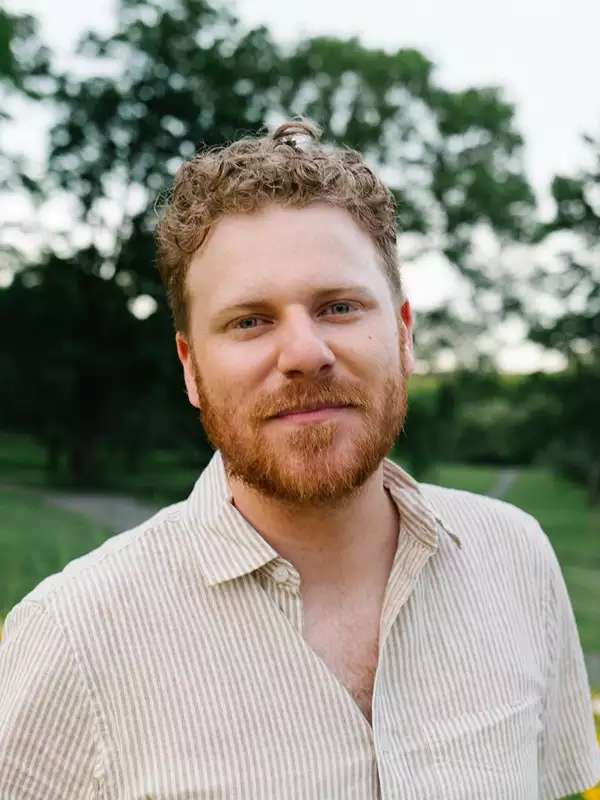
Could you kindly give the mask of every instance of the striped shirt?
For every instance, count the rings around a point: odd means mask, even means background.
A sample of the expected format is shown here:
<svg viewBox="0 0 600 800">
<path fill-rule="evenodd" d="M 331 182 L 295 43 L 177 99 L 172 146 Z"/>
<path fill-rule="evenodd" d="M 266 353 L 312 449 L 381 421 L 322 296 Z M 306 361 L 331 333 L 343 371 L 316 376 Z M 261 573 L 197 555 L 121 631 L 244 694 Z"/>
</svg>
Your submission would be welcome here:
<svg viewBox="0 0 600 800">
<path fill-rule="evenodd" d="M 115 537 L 45 580 L 9 612 L 0 651 L 0 800 L 223 800 L 242 797 L 263 800 L 420 800 L 434 796 L 452 800 L 552 800 L 589 787 L 600 779 L 600 753 L 595 735 L 589 684 L 572 609 L 561 571 L 547 536 L 533 517 L 504 501 L 418 482 L 390 460 L 384 460 L 384 483 L 398 507 L 400 519 L 398 544 L 383 603 L 371 725 L 347 690 L 303 639 L 300 576 L 292 564 L 281 557 L 233 506 L 221 455 L 218 450 L 185 501 L 166 507 L 142 525 Z"/>
</svg>

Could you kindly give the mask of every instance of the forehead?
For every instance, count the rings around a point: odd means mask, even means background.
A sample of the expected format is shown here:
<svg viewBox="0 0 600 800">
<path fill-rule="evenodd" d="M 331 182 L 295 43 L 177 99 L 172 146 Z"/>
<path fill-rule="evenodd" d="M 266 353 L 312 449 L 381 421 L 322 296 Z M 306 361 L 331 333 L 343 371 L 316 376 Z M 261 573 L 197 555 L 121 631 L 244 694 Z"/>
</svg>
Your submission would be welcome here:
<svg viewBox="0 0 600 800">
<path fill-rule="evenodd" d="M 227 305 L 243 301 L 244 294 L 289 297 L 316 290 L 351 283 L 367 285 L 375 292 L 388 289 L 379 261 L 377 250 L 371 238 L 354 220 L 347 210 L 318 202 L 302 208 L 270 206 L 252 214 L 238 214 L 225 216 L 214 226 L 202 247 L 192 258 L 187 278 L 187 287 L 193 315 L 195 306 L 201 305 L 205 313 L 210 314 Z"/>
</svg>

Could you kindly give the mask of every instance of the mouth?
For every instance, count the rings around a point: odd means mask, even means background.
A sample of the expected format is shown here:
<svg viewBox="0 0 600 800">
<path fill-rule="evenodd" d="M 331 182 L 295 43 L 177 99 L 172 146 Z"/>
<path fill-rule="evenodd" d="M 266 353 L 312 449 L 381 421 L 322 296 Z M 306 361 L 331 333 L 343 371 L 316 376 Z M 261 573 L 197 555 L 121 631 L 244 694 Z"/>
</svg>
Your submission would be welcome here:
<svg viewBox="0 0 600 800">
<path fill-rule="evenodd" d="M 274 419 L 284 418 L 288 418 L 296 420 L 305 419 L 315 419 L 325 417 L 345 409 L 352 408 L 349 404 L 315 404 L 302 407 L 298 407 L 283 411 L 273 417 Z"/>
</svg>

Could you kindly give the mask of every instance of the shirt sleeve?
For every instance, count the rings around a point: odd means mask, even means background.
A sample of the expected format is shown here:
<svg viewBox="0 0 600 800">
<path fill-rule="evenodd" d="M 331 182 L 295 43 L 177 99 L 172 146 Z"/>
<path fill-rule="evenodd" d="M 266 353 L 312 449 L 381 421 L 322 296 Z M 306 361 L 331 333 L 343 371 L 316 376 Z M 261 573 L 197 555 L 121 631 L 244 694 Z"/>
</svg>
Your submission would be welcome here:
<svg viewBox="0 0 600 800">
<path fill-rule="evenodd" d="M 94 800 L 99 797 L 96 731 L 88 692 L 66 639 L 48 611 L 42 605 L 24 600 L 12 609 L 5 622 L 3 638 L 0 644 L 0 797 L 15 800 L 64 800 Z"/>
<path fill-rule="evenodd" d="M 600 779 L 600 747 L 597 740 L 593 716 L 591 692 L 580 640 L 572 606 L 561 569 L 550 541 L 544 532 L 547 554 L 548 577 L 546 599 L 546 632 L 548 648 L 548 685 L 544 706 L 540 748 L 540 771 L 541 789 L 540 800 L 556 800 L 594 786 Z"/>
</svg>

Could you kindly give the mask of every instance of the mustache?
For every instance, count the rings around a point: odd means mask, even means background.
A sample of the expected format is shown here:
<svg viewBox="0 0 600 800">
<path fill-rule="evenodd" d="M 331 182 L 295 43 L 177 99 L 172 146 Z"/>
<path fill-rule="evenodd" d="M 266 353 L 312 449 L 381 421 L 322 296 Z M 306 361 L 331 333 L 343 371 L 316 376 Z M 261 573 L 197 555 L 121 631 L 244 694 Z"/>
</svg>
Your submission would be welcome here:
<svg viewBox="0 0 600 800">
<path fill-rule="evenodd" d="M 361 388 L 355 385 L 336 382 L 325 382 L 300 385 L 290 384 L 274 395 L 262 397 L 254 404 L 251 415 L 257 422 L 270 418 L 294 408 L 322 405 L 333 406 L 350 405 L 358 408 L 367 409 L 371 403 L 368 393 Z"/>
</svg>

